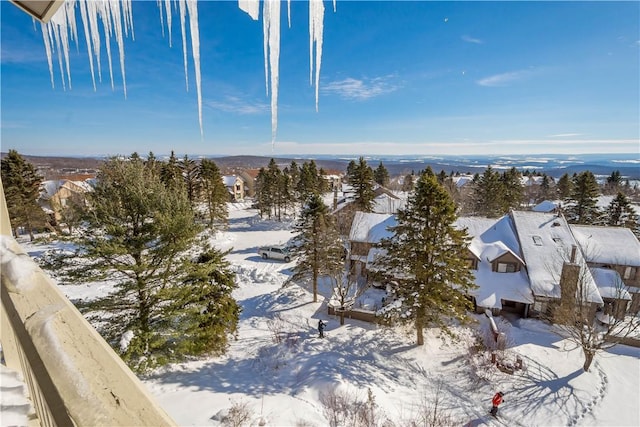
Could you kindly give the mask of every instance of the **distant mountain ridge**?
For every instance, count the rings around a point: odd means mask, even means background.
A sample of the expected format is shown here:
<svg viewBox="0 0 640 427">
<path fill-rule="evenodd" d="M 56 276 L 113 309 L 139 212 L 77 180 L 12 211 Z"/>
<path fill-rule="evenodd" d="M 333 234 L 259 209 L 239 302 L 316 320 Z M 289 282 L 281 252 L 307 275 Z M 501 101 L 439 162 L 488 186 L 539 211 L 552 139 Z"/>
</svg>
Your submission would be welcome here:
<svg viewBox="0 0 640 427">
<path fill-rule="evenodd" d="M 566 173 L 570 175 L 588 170 L 597 175 L 609 175 L 617 169 L 625 179 L 640 180 L 640 153 L 625 153 L 623 154 L 524 155 L 499 155 L 467 156 L 463 155 L 429 156 L 408 155 L 396 156 L 375 156 L 363 155 L 371 167 L 376 168 L 381 160 L 391 175 L 407 174 L 413 171 L 417 173 L 429 166 L 436 172 L 482 173 L 488 165 L 498 170 L 514 167 L 522 171 L 526 170 L 540 172 L 556 178 Z M 63 157 L 22 155 L 26 159 L 37 166 L 46 166 L 57 169 L 69 168 L 86 169 L 96 169 L 104 161 L 105 157 Z M 313 159 L 319 167 L 331 171 L 345 171 L 349 161 L 358 159 L 358 155 L 349 156 L 345 155 L 283 155 L 272 158 L 281 166 L 289 165 L 293 159 L 299 164 Z M 223 169 L 233 170 L 246 169 L 256 169 L 267 166 L 272 156 L 218 156 L 187 154 L 192 158 L 197 159 L 206 157 L 213 160 Z M 169 155 L 157 155 L 157 159 L 166 159 Z M 3 158 L 7 153 L 1 153 Z M 180 153 L 179 158 L 184 156 Z"/>
</svg>

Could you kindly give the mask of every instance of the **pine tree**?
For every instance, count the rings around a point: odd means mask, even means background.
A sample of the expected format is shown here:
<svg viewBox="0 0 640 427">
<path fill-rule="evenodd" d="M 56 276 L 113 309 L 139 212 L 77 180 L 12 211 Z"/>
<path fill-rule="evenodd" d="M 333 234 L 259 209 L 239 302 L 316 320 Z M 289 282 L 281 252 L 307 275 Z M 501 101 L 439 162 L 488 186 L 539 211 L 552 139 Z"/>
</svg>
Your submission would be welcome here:
<svg viewBox="0 0 640 427">
<path fill-rule="evenodd" d="M 201 162 L 199 168 L 199 176 L 203 194 L 206 203 L 208 222 L 210 228 L 216 223 L 221 223 L 226 224 L 228 219 L 228 213 L 227 202 L 229 199 L 229 195 L 224 183 L 220 170 L 214 161 L 205 158 Z"/>
<path fill-rule="evenodd" d="M 424 345 L 423 328 L 432 324 L 438 325 L 446 329 L 447 321 L 451 318 L 462 320 L 466 319 L 466 310 L 470 308 L 470 301 L 465 295 L 468 291 L 474 288 L 473 277 L 465 261 L 468 237 L 465 231 L 454 228 L 455 214 L 455 204 L 445 189 L 439 185 L 435 176 L 424 171 L 419 178 L 415 191 L 410 197 L 406 209 L 398 211 L 397 226 L 390 228 L 394 235 L 383 243 L 388 253 L 377 261 L 388 281 L 398 284 L 393 288 L 393 297 L 402 303 L 399 305 L 393 304 L 386 306 L 385 317 L 395 320 L 413 322 L 416 329 L 418 345 Z"/>
<path fill-rule="evenodd" d="M 507 213 L 512 209 L 519 209 L 524 199 L 524 187 L 521 180 L 522 176 L 518 170 L 514 167 L 512 168 L 502 174 L 501 180 L 502 184 L 502 191 L 501 214 Z"/>
<path fill-rule="evenodd" d="M 414 185 L 414 175 L 415 174 L 411 173 L 404 176 L 402 186 L 402 191 L 406 192 L 410 192 L 413 191 Z"/>
<path fill-rule="evenodd" d="M 167 188 L 153 172 L 140 160 L 111 158 L 99 170 L 96 188 L 88 194 L 90 208 L 87 217 L 87 224 L 77 241 L 81 250 L 78 255 L 86 258 L 82 276 L 94 280 L 107 276 L 116 282 L 116 292 L 91 302 L 87 307 L 89 318 L 95 320 L 100 331 L 132 368 L 139 371 L 192 355 L 222 352 L 226 345 L 227 334 L 234 332 L 239 308 L 229 299 L 233 283 L 233 274 L 218 252 L 199 247 L 196 237 L 200 229 L 194 222 L 194 215 L 185 192 Z M 195 262 L 187 253 L 201 254 Z M 209 301 L 212 295 L 222 296 L 219 301 Z M 205 329 L 197 331 L 196 324 Z"/>
<path fill-rule="evenodd" d="M 572 189 L 572 181 L 568 174 L 566 173 L 559 178 L 557 185 L 557 195 L 560 200 L 564 200 L 570 196 Z"/>
<path fill-rule="evenodd" d="M 303 203 L 311 196 L 315 194 L 321 194 L 319 182 L 319 174 L 315 162 L 312 160 L 308 162 L 304 162 L 300 170 L 299 179 L 297 183 L 297 192 L 300 203 Z"/>
<path fill-rule="evenodd" d="M 600 213 L 597 204 L 597 199 L 600 193 L 598 185 L 595 176 L 589 171 L 585 171 L 574 176 L 572 182 L 572 190 L 566 201 L 566 216 L 569 223 L 594 225 L 600 221 Z"/>
<path fill-rule="evenodd" d="M 374 181 L 381 186 L 385 187 L 388 185 L 390 177 L 389 178 L 389 173 L 385 166 L 383 164 L 381 160 L 377 168 L 375 169 L 374 174 Z"/>
<path fill-rule="evenodd" d="M 186 193 L 193 208 L 200 197 L 200 176 L 199 178 L 200 169 L 198 163 L 194 160 L 185 155 L 179 163 L 179 166 L 184 180 Z"/>
<path fill-rule="evenodd" d="M 160 169 L 160 178 L 166 187 L 176 190 L 182 190 L 184 187 L 184 181 L 182 175 L 182 170 L 180 166 L 179 162 L 172 149 L 170 157 L 168 161 L 161 164 Z"/>
<path fill-rule="evenodd" d="M 1 176 L 10 222 L 14 230 L 14 235 L 18 236 L 18 230 L 22 227 L 29 232 L 30 240 L 34 240 L 34 230 L 48 226 L 46 214 L 37 203 L 40 193 L 42 178 L 37 172 L 35 167 L 24 159 L 16 150 L 9 150 L 8 154 L 1 162 Z"/>
<path fill-rule="evenodd" d="M 541 202 L 547 200 L 556 200 L 556 192 L 554 188 L 551 187 L 553 182 L 551 177 L 543 173 L 541 182 L 537 199 L 537 202 Z"/>
<path fill-rule="evenodd" d="M 615 194 L 619 192 L 621 187 L 622 187 L 623 183 L 622 177 L 619 170 L 614 170 L 611 174 L 606 180 L 605 189 L 606 194 Z"/>
<path fill-rule="evenodd" d="M 348 164 L 350 165 L 347 169 L 347 181 L 353 188 L 355 194 L 354 197 L 354 202 L 357 210 L 365 212 L 372 212 L 375 195 L 373 191 L 374 174 L 372 169 L 367 164 L 363 157 L 360 157 L 357 165 L 355 162 Z"/>
<path fill-rule="evenodd" d="M 504 186 L 501 180 L 501 175 L 490 166 L 488 166 L 484 173 L 475 177 L 474 178 L 473 193 L 474 209 L 477 215 L 489 217 L 498 217 L 504 214 Z"/>
<path fill-rule="evenodd" d="M 605 215 L 607 225 L 614 226 L 620 226 L 629 228 L 635 232 L 638 227 L 638 217 L 629 200 L 624 193 L 618 192 L 616 196 L 609 205 L 606 210 Z"/>
<path fill-rule="evenodd" d="M 311 277 L 313 292 L 313 301 L 317 303 L 317 288 L 320 275 L 325 274 L 335 274 L 336 270 L 340 268 L 342 249 L 340 238 L 336 228 L 335 223 L 321 197 L 317 194 L 312 194 L 303 208 L 295 228 L 298 233 L 295 238 L 294 252 L 298 257 L 298 261 L 293 270 L 294 274 L 290 280 L 299 280 Z"/>
</svg>

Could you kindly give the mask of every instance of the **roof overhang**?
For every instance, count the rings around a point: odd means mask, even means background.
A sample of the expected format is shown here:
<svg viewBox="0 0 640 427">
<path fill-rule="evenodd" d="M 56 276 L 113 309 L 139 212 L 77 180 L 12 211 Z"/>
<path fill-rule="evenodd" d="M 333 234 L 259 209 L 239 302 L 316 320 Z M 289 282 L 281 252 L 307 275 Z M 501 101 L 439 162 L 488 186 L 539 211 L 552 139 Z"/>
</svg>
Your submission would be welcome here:
<svg viewBox="0 0 640 427">
<path fill-rule="evenodd" d="M 63 4 L 65 0 L 9 0 L 15 5 L 39 21 L 44 23 L 48 22 L 51 18 Z"/>
</svg>

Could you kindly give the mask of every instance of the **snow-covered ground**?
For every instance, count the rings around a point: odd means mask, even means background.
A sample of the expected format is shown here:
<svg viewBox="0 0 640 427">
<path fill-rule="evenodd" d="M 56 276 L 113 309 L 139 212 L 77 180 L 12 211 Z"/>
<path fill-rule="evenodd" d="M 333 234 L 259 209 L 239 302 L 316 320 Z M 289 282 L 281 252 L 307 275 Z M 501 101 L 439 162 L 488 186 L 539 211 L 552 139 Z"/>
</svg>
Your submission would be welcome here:
<svg viewBox="0 0 640 427">
<path fill-rule="evenodd" d="M 144 382 L 160 404 L 181 426 L 220 426 L 225 415 L 247 413 L 248 419 L 244 425 L 289 426 L 324 426 L 329 424 L 328 414 L 320 396 L 334 395 L 365 401 L 370 389 L 378 406 L 378 420 L 388 419 L 398 426 L 407 425 L 437 406 L 439 415 L 448 417 L 450 425 L 566 426 L 640 426 L 640 349 L 620 345 L 597 356 L 590 373 L 582 372 L 582 353 L 551 332 L 545 323 L 532 319 L 497 318 L 498 327 L 507 334 L 508 358 L 522 357 L 525 368 L 512 375 L 502 373 L 487 363 L 488 353 L 475 354 L 468 349 L 475 343 L 473 329 L 485 330 L 488 319 L 477 315 L 473 326 L 455 329 L 459 338 L 454 340 L 436 330 L 427 330 L 425 346 L 416 347 L 413 330 L 385 327 L 348 319 L 343 327 L 338 319 L 327 314 L 326 303 L 330 294 L 330 288 L 321 284 L 319 302 L 313 304 L 311 291 L 296 285 L 283 286 L 294 264 L 262 259 L 255 253 L 258 245 L 286 243 L 292 237 L 291 224 L 259 220 L 256 211 L 239 204 L 231 204 L 229 229 L 216 235 L 211 242 L 222 250 L 232 249 L 228 257 L 237 273 L 238 288 L 234 294 L 242 307 L 238 336 L 225 356 L 173 365 L 144 378 Z M 87 298 L 108 288 L 108 283 L 89 286 L 60 285 L 70 299 Z M 498 389 L 505 392 L 500 421 L 488 416 L 491 398 Z M 318 319 L 328 320 L 325 339 L 317 338 Z M 43 246 L 23 243 L 26 250 L 35 255 L 43 251 Z"/>
</svg>

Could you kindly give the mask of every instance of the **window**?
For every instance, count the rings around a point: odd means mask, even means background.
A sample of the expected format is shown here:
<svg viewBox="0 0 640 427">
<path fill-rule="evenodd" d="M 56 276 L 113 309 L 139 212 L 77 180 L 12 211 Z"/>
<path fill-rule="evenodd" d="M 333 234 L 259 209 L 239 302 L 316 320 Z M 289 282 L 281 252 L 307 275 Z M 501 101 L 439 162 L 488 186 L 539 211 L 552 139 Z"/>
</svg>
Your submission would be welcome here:
<svg viewBox="0 0 640 427">
<path fill-rule="evenodd" d="M 465 260 L 469 269 L 476 269 L 475 259 L 469 258 L 465 259 Z"/>
<path fill-rule="evenodd" d="M 512 263 L 498 263 L 497 268 L 497 272 L 504 273 L 508 273 L 515 272 L 516 270 L 516 264 Z"/>
<path fill-rule="evenodd" d="M 536 246 L 542 246 L 542 238 L 539 236 L 535 235 L 533 236 L 532 237 L 533 241 Z"/>
</svg>

